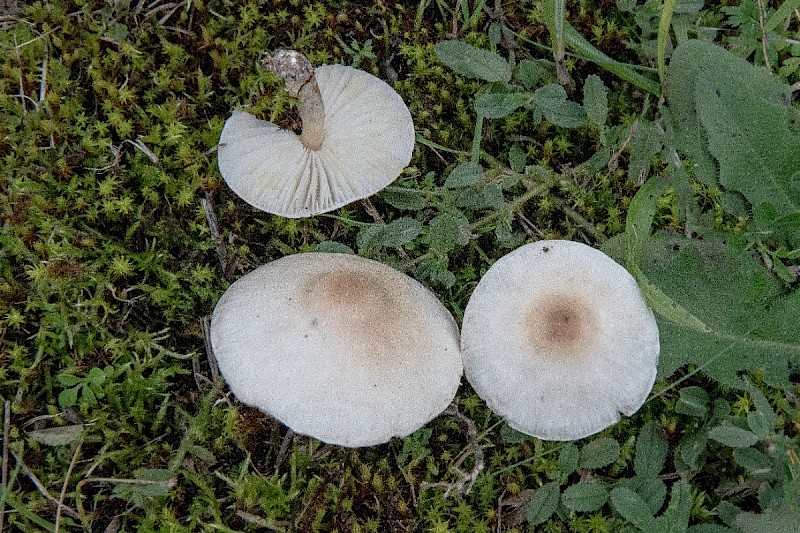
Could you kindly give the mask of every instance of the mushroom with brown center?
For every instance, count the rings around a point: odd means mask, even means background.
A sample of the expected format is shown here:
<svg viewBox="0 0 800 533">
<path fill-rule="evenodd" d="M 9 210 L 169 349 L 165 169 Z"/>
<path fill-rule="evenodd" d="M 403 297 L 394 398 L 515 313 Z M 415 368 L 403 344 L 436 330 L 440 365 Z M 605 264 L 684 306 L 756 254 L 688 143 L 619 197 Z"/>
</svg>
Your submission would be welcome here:
<svg viewBox="0 0 800 533">
<path fill-rule="evenodd" d="M 339 65 L 324 65 L 315 69 L 305 56 L 295 51 L 281 51 L 265 60 L 264 65 L 285 80 L 287 92 L 298 98 L 302 132 L 298 135 L 242 111 L 235 111 L 222 130 L 218 151 L 218 163 L 222 176 L 233 191 L 251 205 L 266 212 L 294 218 L 327 212 L 375 193 L 396 179 L 411 159 L 415 134 L 411 116 L 401 97 L 385 82 L 361 70 Z"/>
<path fill-rule="evenodd" d="M 354 447 L 386 443 L 391 437 L 408 435 L 441 413 L 454 398 L 463 372 L 457 326 L 451 315 L 429 290 L 408 276 L 378 262 L 346 254 L 306 253 L 284 257 L 260 267 L 234 282 L 217 303 L 211 322 L 211 342 L 220 370 L 231 390 L 243 403 L 260 408 L 295 431 L 330 443 Z"/>
<path fill-rule="evenodd" d="M 593 434 L 617 422 L 620 412 L 630 416 L 643 404 L 653 386 L 659 354 L 659 340 L 657 324 L 634 279 L 623 267 L 601 252 L 581 243 L 548 239 L 526 245 L 499 259 L 483 276 L 466 306 L 462 327 L 462 349 L 466 377 L 478 394 L 516 430 L 547 440 L 573 440 Z"/>
</svg>

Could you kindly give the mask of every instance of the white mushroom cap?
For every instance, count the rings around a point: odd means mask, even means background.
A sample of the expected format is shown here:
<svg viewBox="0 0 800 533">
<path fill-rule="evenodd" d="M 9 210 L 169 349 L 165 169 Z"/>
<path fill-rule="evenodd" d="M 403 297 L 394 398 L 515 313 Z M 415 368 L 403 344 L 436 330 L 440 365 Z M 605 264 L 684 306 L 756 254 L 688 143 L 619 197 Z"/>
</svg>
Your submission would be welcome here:
<svg viewBox="0 0 800 533">
<path fill-rule="evenodd" d="M 463 369 L 461 361 L 458 328 L 452 316 L 433 294 L 415 280 L 381 263 L 352 255 L 324 253 L 306 253 L 287 256 L 257 268 L 232 284 L 219 301 L 212 316 L 211 343 L 221 372 L 234 394 L 244 403 L 259 408 L 289 426 L 293 431 L 344 446 L 369 446 L 389 441 L 394 436 L 407 436 L 441 413 L 455 397 Z"/>
<path fill-rule="evenodd" d="M 480 397 L 515 430 L 547 440 L 574 440 L 593 434 L 617 422 L 620 412 L 630 416 L 644 403 L 654 383 L 659 353 L 658 329 L 653 313 L 647 306 L 635 280 L 623 267 L 601 252 L 581 243 L 549 239 L 523 246 L 496 261 L 479 282 L 466 307 L 462 327 L 462 350 L 466 377 Z"/>
<path fill-rule="evenodd" d="M 324 137 L 318 149 L 308 148 L 298 135 L 244 112 L 236 111 L 227 121 L 221 134 L 218 161 L 221 174 L 232 190 L 249 204 L 267 212 L 293 218 L 309 216 L 333 210 L 351 202 L 372 195 L 395 180 L 409 162 L 413 151 L 415 134 L 411 116 L 401 97 L 385 82 L 363 71 L 340 65 L 316 67 L 315 76 L 324 109 Z"/>
</svg>

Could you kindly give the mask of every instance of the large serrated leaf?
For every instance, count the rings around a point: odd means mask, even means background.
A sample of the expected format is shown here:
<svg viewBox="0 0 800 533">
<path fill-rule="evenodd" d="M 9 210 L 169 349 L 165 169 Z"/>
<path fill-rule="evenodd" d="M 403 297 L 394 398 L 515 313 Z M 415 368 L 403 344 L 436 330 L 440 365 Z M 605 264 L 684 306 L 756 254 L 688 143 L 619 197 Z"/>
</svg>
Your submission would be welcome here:
<svg viewBox="0 0 800 533">
<path fill-rule="evenodd" d="M 463 215 L 459 216 L 447 213 L 445 213 L 432 219 L 429 223 L 429 228 L 428 237 L 430 244 L 431 250 L 438 254 L 446 254 L 456 247 L 465 245 L 470 241 L 471 235 L 469 222 Z"/>
<path fill-rule="evenodd" d="M 764 370 L 764 378 L 771 386 L 784 387 L 789 385 L 789 363 L 800 356 L 800 329 L 796 327 L 796 317 L 800 315 L 800 290 L 781 297 L 782 287 L 751 254 L 730 248 L 725 236 L 709 234 L 704 241 L 677 236 L 654 236 L 644 247 L 641 269 L 647 280 L 693 317 L 706 326 L 707 330 L 692 327 L 692 323 L 659 319 L 662 351 L 660 355 L 659 373 L 662 377 L 670 375 L 678 368 L 688 363 L 695 365 L 706 374 L 729 386 L 741 388 L 745 385 L 738 374 L 743 371 Z"/>
<path fill-rule="evenodd" d="M 417 237 L 421 231 L 422 227 L 420 222 L 409 217 L 401 217 L 387 224 L 373 224 L 362 229 L 359 233 L 357 240 L 359 250 L 366 252 L 379 249 L 385 247 L 397 247 L 407 244 Z"/>
<path fill-rule="evenodd" d="M 647 180 L 637 192 L 630 204 L 626 221 L 626 230 L 625 234 L 626 246 L 626 266 L 638 283 L 649 306 L 662 317 L 680 326 L 700 332 L 708 332 L 709 328 L 702 321 L 676 302 L 657 285 L 652 283 L 640 266 L 646 243 L 649 242 L 651 229 L 656 210 L 657 200 L 667 191 L 667 182 L 658 177 L 654 177 Z"/>
<path fill-rule="evenodd" d="M 677 148 L 692 158 L 699 178 L 712 184 L 713 165 L 708 156 L 715 158 L 719 166 L 719 183 L 728 190 L 740 192 L 756 210 L 765 206 L 781 214 L 780 221 L 800 218 L 800 188 L 796 176 L 800 163 L 800 134 L 796 126 L 800 116 L 793 107 L 790 86 L 776 79 L 764 69 L 753 65 L 725 49 L 705 41 L 690 40 L 677 47 L 670 64 L 667 96 Z M 774 226 L 761 228 L 787 236 L 777 217 Z M 800 242 L 795 230 L 789 231 L 791 242 Z"/>
<path fill-rule="evenodd" d="M 670 497 L 670 502 L 666 510 L 660 519 L 667 523 L 667 531 L 674 532 L 687 531 L 693 502 L 689 483 L 683 480 L 679 480 L 673 484 Z"/>
<path fill-rule="evenodd" d="M 496 53 L 469 45 L 463 42 L 455 40 L 446 40 L 438 43 L 435 47 L 435 53 L 440 60 L 457 73 L 467 77 L 477 78 L 490 82 L 509 82 L 512 73 L 511 67 L 507 61 Z"/>
</svg>

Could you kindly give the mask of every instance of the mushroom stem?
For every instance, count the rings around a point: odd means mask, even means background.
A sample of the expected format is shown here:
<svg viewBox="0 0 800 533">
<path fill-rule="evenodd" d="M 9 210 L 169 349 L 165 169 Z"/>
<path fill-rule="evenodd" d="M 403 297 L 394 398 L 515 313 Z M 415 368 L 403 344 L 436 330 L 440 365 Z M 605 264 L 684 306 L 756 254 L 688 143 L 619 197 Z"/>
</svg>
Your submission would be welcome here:
<svg viewBox="0 0 800 533">
<path fill-rule="evenodd" d="M 302 53 L 291 50 L 280 50 L 273 56 L 267 55 L 262 63 L 265 68 L 274 72 L 285 81 L 287 92 L 299 100 L 299 112 L 302 125 L 300 140 L 303 145 L 310 150 L 319 150 L 324 139 L 324 107 L 320 91 L 314 73 L 314 68 L 306 57 Z"/>
</svg>

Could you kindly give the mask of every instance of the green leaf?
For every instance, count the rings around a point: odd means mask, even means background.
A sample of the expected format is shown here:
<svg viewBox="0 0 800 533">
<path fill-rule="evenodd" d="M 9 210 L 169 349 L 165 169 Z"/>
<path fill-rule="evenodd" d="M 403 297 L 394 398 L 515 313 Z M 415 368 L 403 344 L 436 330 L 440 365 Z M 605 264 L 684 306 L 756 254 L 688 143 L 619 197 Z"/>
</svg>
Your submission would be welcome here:
<svg viewBox="0 0 800 533">
<path fill-rule="evenodd" d="M 57 375 L 57 379 L 60 384 L 67 387 L 72 387 L 80 384 L 84 381 L 81 378 L 72 374 L 66 374 L 62 373 Z"/>
<path fill-rule="evenodd" d="M 795 506 L 785 503 L 780 508 L 767 510 L 763 514 L 747 513 L 741 513 L 736 517 L 735 524 L 743 533 L 796 533 L 800 519 L 800 511 Z"/>
<path fill-rule="evenodd" d="M 508 62 L 496 53 L 475 47 L 456 40 L 446 40 L 438 43 L 435 47 L 435 53 L 439 59 L 458 74 L 472 78 L 477 78 L 490 82 L 508 82 L 511 77 L 511 68 Z"/>
<path fill-rule="evenodd" d="M 409 243 L 420 234 L 422 227 L 420 222 L 409 217 L 401 217 L 387 224 L 373 224 L 362 229 L 357 238 L 359 249 L 367 251 L 372 250 L 379 249 L 383 247 L 398 247 Z"/>
<path fill-rule="evenodd" d="M 577 446 L 570 442 L 565 444 L 560 453 L 558 461 L 561 472 L 567 476 L 577 471 L 579 467 L 579 457 L 580 455 Z"/>
<path fill-rule="evenodd" d="M 695 386 L 681 388 L 679 392 L 679 398 L 676 404 L 675 410 L 679 413 L 697 417 L 703 417 L 708 413 L 709 395 L 703 388 Z"/>
<path fill-rule="evenodd" d="M 216 458 L 212 452 L 206 448 L 198 445 L 189 445 L 187 448 L 188 453 L 192 454 L 199 459 L 206 462 L 216 462 Z"/>
<path fill-rule="evenodd" d="M 78 394 L 81 387 L 79 384 L 78 386 L 66 389 L 61 392 L 58 397 L 59 405 L 64 408 L 74 406 L 77 402 Z"/>
<path fill-rule="evenodd" d="M 693 163 L 696 177 L 702 182 L 711 186 L 718 185 L 718 177 L 716 165 L 708 149 L 708 139 L 697 112 L 694 96 L 694 85 L 703 72 L 702 65 L 696 64 L 688 55 L 680 53 L 672 57 L 667 72 L 667 83 L 665 89 L 667 108 L 662 111 L 668 123 L 677 152 L 688 157 Z"/>
<path fill-rule="evenodd" d="M 450 172 L 445 181 L 444 186 L 451 189 L 472 186 L 483 180 L 484 170 L 479 163 L 469 161 L 460 163 Z"/>
<path fill-rule="evenodd" d="M 657 62 L 659 78 L 663 85 L 665 81 L 667 40 L 669 40 L 670 27 L 672 22 L 673 13 L 676 5 L 676 0 L 664 0 L 659 18 L 659 23 L 657 37 Z"/>
<path fill-rule="evenodd" d="M 769 424 L 761 411 L 752 411 L 747 414 L 747 420 L 748 426 L 753 433 L 761 440 L 765 439 L 774 433 L 774 426 Z"/>
<path fill-rule="evenodd" d="M 747 430 L 733 426 L 717 426 L 709 431 L 709 438 L 713 439 L 728 446 L 736 448 L 752 446 L 758 442 L 758 436 Z"/>
<path fill-rule="evenodd" d="M 666 500 L 667 490 L 666 484 L 662 480 L 657 477 L 641 476 L 637 475 L 628 487 L 634 490 L 647 504 L 652 514 L 655 515 L 661 508 Z"/>
<path fill-rule="evenodd" d="M 748 470 L 751 474 L 764 473 L 770 469 L 771 463 L 769 456 L 754 448 L 746 447 L 735 449 L 733 453 L 734 459 L 737 464 Z"/>
<path fill-rule="evenodd" d="M 668 450 L 668 446 L 664 438 L 660 429 L 653 420 L 649 420 L 642 427 L 637 438 L 634 459 L 634 469 L 637 475 L 646 477 L 651 476 L 657 476 L 663 469 L 666 461 Z"/>
<path fill-rule="evenodd" d="M 499 432 L 501 440 L 506 444 L 517 444 L 528 441 L 532 438 L 531 436 L 516 430 L 512 428 L 506 424 L 501 425 L 500 432 Z"/>
<path fill-rule="evenodd" d="M 657 201 L 665 192 L 667 188 L 667 183 L 659 177 L 653 177 L 646 181 L 638 191 L 630 204 L 626 221 L 626 266 L 638 283 L 649 306 L 662 317 L 683 327 L 702 332 L 708 332 L 709 328 L 666 294 L 656 285 L 652 284 L 640 267 L 640 263 L 645 245 L 650 240 L 650 231 L 656 211 Z"/>
<path fill-rule="evenodd" d="M 586 120 L 586 114 L 583 108 L 575 102 L 567 100 L 567 96 L 563 87 L 554 83 L 538 88 L 534 93 L 534 101 L 546 119 L 556 125 L 565 128 L 576 128 L 582 125 Z"/>
<path fill-rule="evenodd" d="M 553 81 L 553 74 L 551 66 L 546 66 L 542 61 L 538 60 L 525 59 L 519 62 L 517 76 L 519 80 L 526 88 L 531 89 L 543 82 L 548 83 Z"/>
<path fill-rule="evenodd" d="M 684 436 L 678 446 L 677 453 L 690 469 L 698 467 L 698 460 L 707 447 L 707 432 L 703 430 Z"/>
<path fill-rule="evenodd" d="M 603 506 L 608 500 L 608 491 L 605 486 L 598 483 L 578 483 L 565 489 L 562 494 L 561 500 L 565 507 L 573 511 L 582 512 L 592 512 L 597 510 Z"/>
<path fill-rule="evenodd" d="M 27 436 L 40 443 L 50 446 L 60 446 L 73 443 L 81 437 L 83 430 L 83 425 L 78 424 L 48 428 L 27 432 Z"/>
<path fill-rule="evenodd" d="M 530 94 L 517 92 L 491 92 L 487 93 L 483 93 L 477 96 L 474 103 L 476 112 L 486 118 L 495 119 L 504 117 L 531 101 L 532 97 Z"/>
<path fill-rule="evenodd" d="M 688 527 L 693 502 L 691 492 L 691 486 L 685 480 L 678 480 L 672 486 L 671 491 L 670 502 L 667 509 L 661 518 L 668 526 L 668 531 L 674 532 L 685 531 Z"/>
<path fill-rule="evenodd" d="M 599 438 L 591 441 L 582 447 L 580 454 L 580 467 L 586 469 L 593 469 L 605 467 L 613 463 L 619 457 L 620 449 L 619 443 L 615 440 L 611 438 Z"/>
<path fill-rule="evenodd" d="M 117 496 L 127 500 L 139 506 L 143 506 L 148 499 L 162 496 L 166 496 L 175 485 L 177 481 L 172 472 L 166 469 L 139 468 L 134 472 L 137 483 L 129 483 L 119 482 L 115 487 L 113 492 Z"/>
<path fill-rule="evenodd" d="M 430 454 L 428 444 L 433 431 L 429 428 L 423 427 L 413 433 L 402 439 L 403 445 L 397 456 L 397 462 L 400 467 L 412 466 L 417 464 Z"/>
<path fill-rule="evenodd" d="M 715 524 L 695 524 L 697 525 L 690 526 L 687 531 L 690 533 L 735 533 L 734 530 L 727 527 Z"/>
<path fill-rule="evenodd" d="M 510 166 L 514 172 L 521 173 L 523 172 L 525 167 L 526 161 L 526 152 L 521 148 L 519 144 L 513 144 L 509 150 L 509 162 Z"/>
<path fill-rule="evenodd" d="M 608 99 L 607 95 L 608 91 L 599 76 L 593 74 L 586 78 L 583 89 L 583 106 L 590 122 L 599 127 L 604 126 L 608 115 Z"/>
<path fill-rule="evenodd" d="M 415 189 L 406 189 L 402 187 L 394 186 L 396 187 L 388 187 L 379 193 L 381 198 L 393 207 L 403 210 L 416 211 L 427 207 L 428 200 L 423 190 Z"/>
<path fill-rule="evenodd" d="M 610 496 L 611 503 L 617 512 L 626 520 L 641 530 L 648 531 L 654 523 L 654 519 L 650 509 L 646 502 L 635 492 L 629 488 L 621 487 L 617 487 L 611 491 Z"/>
<path fill-rule="evenodd" d="M 316 252 L 334 253 L 353 254 L 356 253 L 348 246 L 344 244 L 338 242 L 332 241 L 322 241 L 316 245 Z"/>
<path fill-rule="evenodd" d="M 638 183 L 642 183 L 649 176 L 653 159 L 663 151 L 664 136 L 653 122 L 639 119 L 631 127 L 631 158 L 628 167 L 628 178 L 631 182 Z"/>
<path fill-rule="evenodd" d="M 761 391 L 748 380 L 745 380 L 745 388 L 750 394 L 753 399 L 754 404 L 756 408 L 756 412 L 759 414 L 764 427 L 769 429 L 769 433 L 763 436 L 754 430 L 754 432 L 763 438 L 768 437 L 775 429 L 777 422 L 777 417 L 773 409 L 768 400 Z"/>
<path fill-rule="evenodd" d="M 670 66 L 667 101 L 675 119 L 677 148 L 694 157 L 701 167 L 700 178 L 711 172 L 707 155 L 711 154 L 719 163 L 719 183 L 730 191 L 738 191 L 755 207 L 768 204 L 785 217 L 800 214 L 800 192 L 792 178 L 800 166 L 800 135 L 797 130 L 798 112 L 792 106 L 791 86 L 778 80 L 763 68 L 757 67 L 723 48 L 704 41 L 689 40 L 675 49 Z"/>
<path fill-rule="evenodd" d="M 530 525 L 535 526 L 546 522 L 553 514 L 557 509 L 560 493 L 560 487 L 558 483 L 554 482 L 550 482 L 543 485 L 535 492 L 528 505 L 526 515 Z"/>
<path fill-rule="evenodd" d="M 446 254 L 458 246 L 463 246 L 470 242 L 471 236 L 471 230 L 469 222 L 464 216 L 457 216 L 446 213 L 433 218 L 429 223 L 428 237 L 430 244 L 431 250 L 439 254 Z"/>
<path fill-rule="evenodd" d="M 97 386 L 101 385 L 105 382 L 106 376 L 102 369 L 96 367 L 92 367 L 88 372 L 86 378 L 87 382 L 93 385 Z"/>
<path fill-rule="evenodd" d="M 784 297 L 779 297 L 784 288 L 751 253 L 731 246 L 726 235 L 707 233 L 703 241 L 684 237 L 657 235 L 648 241 L 642 254 L 641 275 L 693 320 L 683 320 L 663 308 L 660 302 L 651 303 L 660 316 L 659 325 L 662 349 L 659 364 L 659 377 L 668 376 L 685 364 L 693 364 L 700 371 L 731 387 L 742 388 L 744 384 L 738 373 L 763 369 L 765 382 L 774 387 L 789 387 L 789 361 L 800 356 L 800 331 L 792 317 L 800 316 L 800 291 L 795 291 Z M 703 325 L 696 328 L 694 321 Z"/>
</svg>

